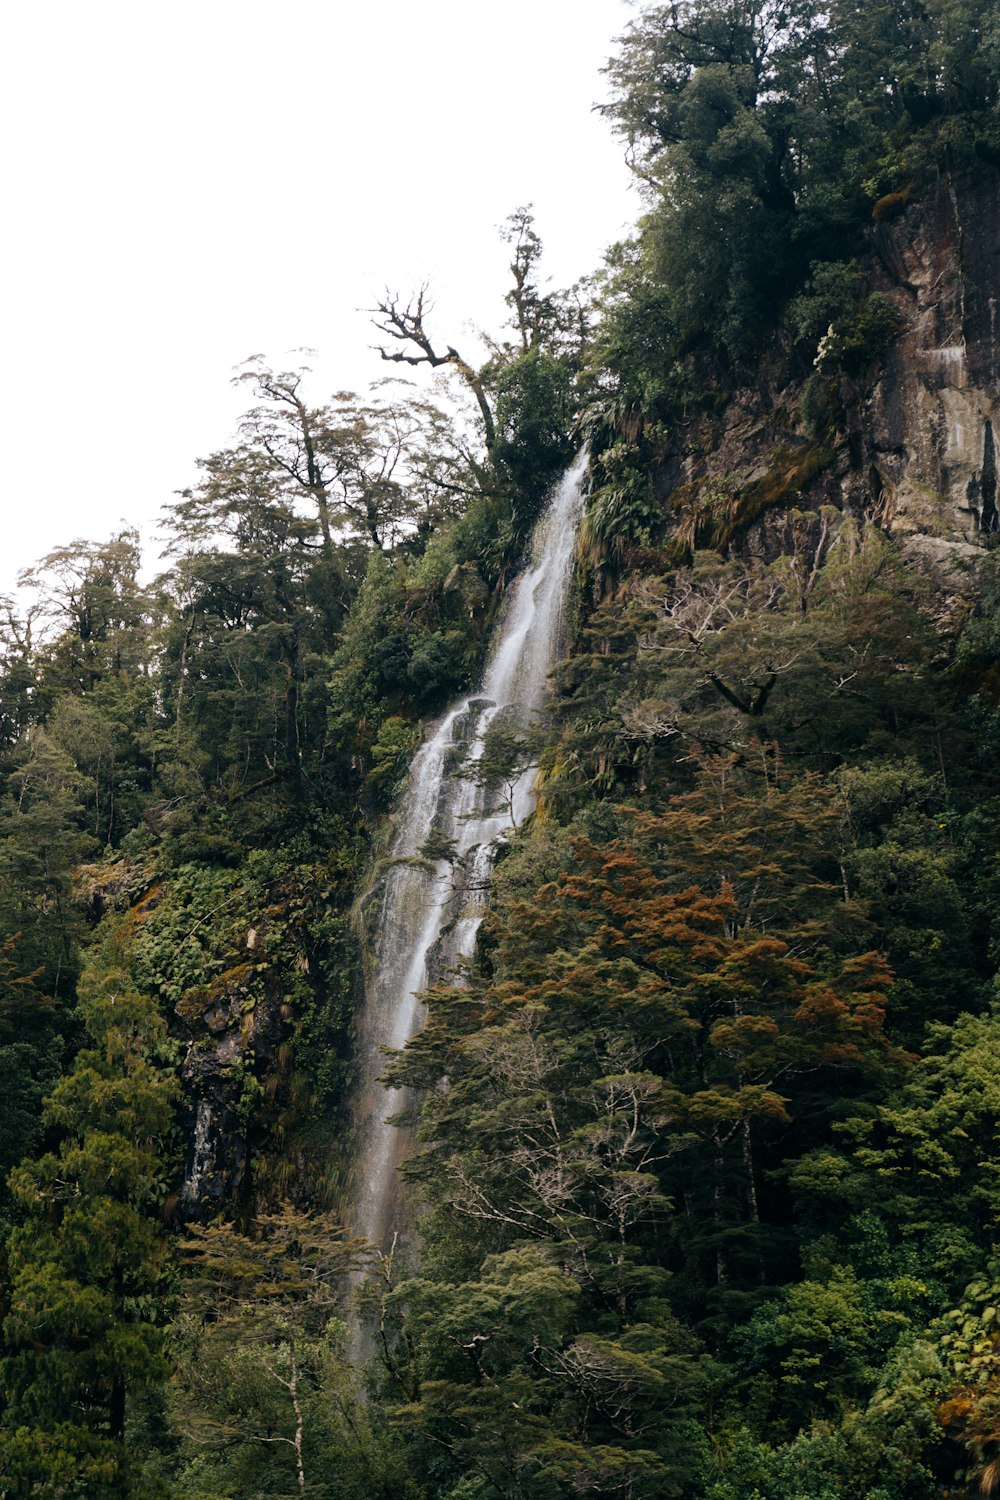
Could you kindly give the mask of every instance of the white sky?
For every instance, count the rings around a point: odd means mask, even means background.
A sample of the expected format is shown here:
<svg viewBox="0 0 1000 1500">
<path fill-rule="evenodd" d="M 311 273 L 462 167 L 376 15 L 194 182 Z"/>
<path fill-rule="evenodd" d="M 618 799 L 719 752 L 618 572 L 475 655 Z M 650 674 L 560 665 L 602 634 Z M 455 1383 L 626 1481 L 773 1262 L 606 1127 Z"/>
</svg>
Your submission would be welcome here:
<svg viewBox="0 0 1000 1500">
<path fill-rule="evenodd" d="M 152 538 L 159 507 L 195 476 L 194 458 L 226 445 L 247 394 L 228 387 L 234 365 L 258 351 L 280 366 L 289 349 L 314 348 L 314 400 L 390 372 L 368 349 L 377 337 L 363 312 L 387 284 L 402 293 L 429 279 L 441 336 L 461 347 L 467 325 L 497 329 L 505 314 L 506 254 L 496 228 L 515 207 L 531 201 L 554 285 L 567 285 L 598 266 L 602 251 L 638 214 L 620 145 L 590 106 L 605 95 L 601 68 L 630 17 L 629 0 L 297 0 L 281 5 L 252 0 L 173 0 L 163 7 L 137 0 L 9 0 L 0 18 L 0 190 L 8 213 L 0 253 L 3 451 L 0 591 L 10 588 L 18 570 L 74 536 L 103 538 L 127 521 Z"/>
</svg>

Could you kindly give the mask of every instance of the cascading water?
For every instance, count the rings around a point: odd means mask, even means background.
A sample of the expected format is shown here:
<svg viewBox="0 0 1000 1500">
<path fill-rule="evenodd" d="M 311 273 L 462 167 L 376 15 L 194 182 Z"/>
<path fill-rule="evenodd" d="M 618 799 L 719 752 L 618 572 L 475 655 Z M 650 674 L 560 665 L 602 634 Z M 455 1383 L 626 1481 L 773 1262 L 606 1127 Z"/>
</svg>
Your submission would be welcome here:
<svg viewBox="0 0 1000 1500">
<path fill-rule="evenodd" d="M 421 1025 L 420 991 L 471 949 L 482 916 L 478 894 L 487 884 L 496 844 L 533 807 L 535 771 L 530 765 L 520 772 L 503 804 L 467 770 L 483 756 L 488 728 L 502 715 L 504 728 L 527 724 L 544 700 L 548 674 L 556 660 L 588 458 L 584 450 L 556 487 L 534 533 L 531 562 L 514 587 L 488 661 L 481 692 L 452 708 L 417 753 L 400 800 L 402 816 L 392 847 L 384 884 L 373 971 L 360 1020 L 358 1042 L 359 1073 L 354 1113 L 358 1144 L 351 1228 L 377 1246 L 386 1246 L 399 1223 L 397 1166 L 406 1140 L 385 1118 L 407 1106 L 406 1098 L 385 1088 L 379 1080 L 386 1067 L 385 1049 L 400 1049 Z M 449 857 L 436 858 L 433 852 L 448 849 Z"/>
</svg>

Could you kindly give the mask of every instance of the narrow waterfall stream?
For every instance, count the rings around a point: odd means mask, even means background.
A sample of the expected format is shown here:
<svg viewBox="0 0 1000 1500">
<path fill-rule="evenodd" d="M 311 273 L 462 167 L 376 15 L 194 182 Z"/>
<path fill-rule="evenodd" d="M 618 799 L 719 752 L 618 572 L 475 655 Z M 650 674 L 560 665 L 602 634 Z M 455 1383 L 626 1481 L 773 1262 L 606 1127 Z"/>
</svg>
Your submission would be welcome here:
<svg viewBox="0 0 1000 1500">
<path fill-rule="evenodd" d="M 488 729 L 501 715 L 504 728 L 528 724 L 544 700 L 548 675 L 557 657 L 578 522 L 582 508 L 587 461 L 584 450 L 555 488 L 534 532 L 531 561 L 513 588 L 492 647 L 480 692 L 453 706 L 418 751 L 399 799 L 401 814 L 384 881 L 374 963 L 358 1028 L 358 1078 L 353 1112 L 358 1145 L 350 1229 L 385 1248 L 401 1223 L 397 1166 L 406 1146 L 405 1134 L 385 1120 L 407 1106 L 406 1096 L 383 1086 L 379 1079 L 386 1067 L 385 1048 L 400 1049 L 423 1021 L 418 994 L 471 950 L 482 915 L 480 894 L 487 884 L 497 841 L 533 808 L 535 767 L 524 768 L 501 807 L 490 792 L 460 773 L 463 764 L 481 758 Z M 449 841 L 454 860 L 421 856 L 430 841 L 438 851 Z"/>
</svg>

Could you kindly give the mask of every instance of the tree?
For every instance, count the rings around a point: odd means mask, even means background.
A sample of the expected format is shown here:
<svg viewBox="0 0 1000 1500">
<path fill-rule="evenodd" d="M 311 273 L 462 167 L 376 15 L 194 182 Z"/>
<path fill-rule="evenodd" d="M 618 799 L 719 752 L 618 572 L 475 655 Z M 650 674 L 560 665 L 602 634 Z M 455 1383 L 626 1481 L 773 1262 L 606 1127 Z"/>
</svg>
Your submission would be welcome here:
<svg viewBox="0 0 1000 1500">
<path fill-rule="evenodd" d="M 176 1363 L 169 1408 L 170 1423 L 183 1439 L 182 1453 L 203 1486 L 218 1481 L 221 1494 L 266 1484 L 269 1493 L 307 1496 L 386 1497 L 416 1494 L 392 1442 L 376 1432 L 363 1407 L 359 1378 L 346 1362 L 345 1296 L 350 1274 L 362 1264 L 365 1248 L 322 1214 L 300 1211 L 285 1203 L 274 1213 L 259 1215 L 244 1231 L 229 1223 L 189 1226 L 179 1248 L 184 1270 L 179 1313 L 170 1337 Z"/>
<path fill-rule="evenodd" d="M 976 1279 L 967 1286 L 958 1305 L 938 1322 L 939 1346 L 946 1373 L 947 1394 L 938 1409 L 938 1417 L 946 1431 L 959 1443 L 969 1467 L 957 1476 L 976 1483 L 982 1496 L 994 1495 L 1000 1482 L 1000 1336 L 997 1307 L 1000 1284 L 1000 1264 L 991 1256 Z"/>
<path fill-rule="evenodd" d="M 89 693 L 105 678 L 137 671 L 144 660 L 147 596 L 137 581 L 141 562 L 138 531 L 128 528 L 104 543 L 79 540 L 54 550 L 20 577 L 23 585 L 38 589 L 38 615 L 46 624 L 50 642 L 43 654 L 42 682 L 49 692 Z"/>
<path fill-rule="evenodd" d="M 416 396 L 404 381 L 375 384 L 366 401 L 343 391 L 321 406 L 308 406 L 302 390 L 309 367 L 273 372 L 259 355 L 245 364 L 235 383 L 250 385 L 261 403 L 245 413 L 239 430 L 247 449 L 265 454 L 272 467 L 275 492 L 284 494 L 291 506 L 306 496 L 316 511 L 326 564 L 334 566 L 337 548 L 352 536 L 361 535 L 369 544 L 388 550 L 416 528 L 428 529 L 454 508 L 448 496 L 467 491 L 471 478 L 467 458 L 455 444 L 451 423 L 435 405 Z"/>
<path fill-rule="evenodd" d="M 581 1273 L 546 1247 L 535 1244 L 487 1255 L 474 1276 L 426 1274 L 400 1283 L 384 1296 L 390 1315 L 400 1318 L 404 1340 L 397 1357 L 387 1358 L 394 1382 L 408 1393 L 396 1417 L 425 1466 L 441 1474 L 447 1495 L 542 1496 L 622 1494 L 645 1500 L 680 1494 L 698 1473 L 704 1456 L 691 1417 L 701 1403 L 710 1372 L 696 1345 L 662 1311 L 645 1326 L 600 1335 L 580 1330 Z"/>
<path fill-rule="evenodd" d="M 0 749 L 6 752 L 15 744 L 22 733 L 35 719 L 37 713 L 35 702 L 37 683 L 34 667 L 34 655 L 36 644 L 36 626 L 42 609 L 37 601 L 25 607 L 8 596 L 0 599 L 0 628 Z"/>
<path fill-rule="evenodd" d="M 474 398 L 480 414 L 484 442 L 487 454 L 491 456 L 496 440 L 494 417 L 482 376 L 452 345 L 446 345 L 444 354 L 436 350 L 424 321 L 433 312 L 428 295 L 428 287 L 424 283 L 405 305 L 398 294 L 391 294 L 387 288 L 383 298 L 372 311 L 376 327 L 400 347 L 381 346 L 379 350 L 382 360 L 414 366 L 425 364 L 434 370 L 450 364 L 456 369 Z"/>
<path fill-rule="evenodd" d="M 727 559 L 711 551 L 696 551 L 689 564 L 660 578 L 635 572 L 616 595 L 594 610 L 581 633 L 583 649 L 556 670 L 562 693 L 554 706 L 563 726 L 560 749 L 567 784 L 575 766 L 583 780 L 597 778 L 604 789 L 679 776 L 678 765 L 698 763 L 700 750 L 746 754 L 752 739 L 778 743 L 788 762 L 829 770 L 842 761 L 908 752 L 937 759 L 939 734 L 954 720 L 949 691 L 932 665 L 942 629 L 933 616 L 928 581 L 904 565 L 899 549 L 873 529 L 843 526 L 833 546 L 831 516 L 793 513 L 786 518 L 789 550 L 771 564 Z"/>
<path fill-rule="evenodd" d="M 518 538 L 535 515 L 555 476 L 564 469 L 572 453 L 570 436 L 580 399 L 576 385 L 589 332 L 587 311 L 579 288 L 570 293 L 542 292 L 538 277 L 542 248 L 529 205 L 512 212 L 500 233 L 513 252 L 509 267 L 513 283 L 505 295 L 516 340 L 487 338 L 491 358 L 478 370 L 451 345 L 437 347 L 426 325 L 432 311 L 425 284 L 406 303 L 388 291 L 373 311 L 375 326 L 393 341 L 379 349 L 384 361 L 438 369 L 449 365 L 457 369 L 478 407 L 486 456 L 494 474 L 481 473 L 480 482 L 484 492 L 499 488 L 513 503 Z"/>
<path fill-rule="evenodd" d="M 607 69 L 613 97 L 602 109 L 627 144 L 628 160 L 646 188 L 652 210 L 639 231 L 644 257 L 636 296 L 647 298 L 646 278 L 663 290 L 659 340 L 703 357 L 702 370 L 719 356 L 746 367 L 811 262 L 828 261 L 832 242 L 847 256 L 858 252 L 873 203 L 897 209 L 937 171 L 995 153 L 997 141 L 997 32 L 993 7 L 981 0 L 936 0 L 870 5 L 844 0 L 825 6 L 810 0 L 676 0 L 645 6 L 626 31 Z M 638 362 L 623 350 L 624 367 Z"/>
<path fill-rule="evenodd" d="M 535 737 L 516 724 L 506 724 L 501 720 L 488 728 L 478 754 L 465 760 L 461 768 L 462 777 L 477 786 L 490 816 L 502 814 L 511 827 L 516 827 L 516 793 L 527 772 L 537 764 L 538 745 L 532 742 Z"/>
<path fill-rule="evenodd" d="M 20 682 L 30 657 L 30 683 L 15 714 L 23 729 L 43 723 L 48 742 L 67 754 L 78 773 L 84 821 L 100 844 L 117 844 L 138 820 L 140 796 L 149 789 L 153 771 L 144 744 L 155 719 L 152 666 L 155 602 L 139 581 L 140 556 L 137 531 L 127 530 L 102 543 L 78 541 L 55 550 L 22 576 L 22 584 L 38 591 L 22 622 L 9 610 L 8 623 Z"/>
<path fill-rule="evenodd" d="M 164 1024 L 150 1001 L 134 989 L 127 978 L 130 944 L 128 919 L 110 925 L 81 978 L 80 1014 L 88 1040 L 46 1104 L 43 1123 L 60 1139 L 57 1146 L 12 1173 L 12 1190 L 25 1215 L 9 1240 L 10 1286 L 2 1375 L 6 1404 L 0 1436 L 0 1470 L 9 1500 L 27 1500 L 28 1495 L 86 1495 L 89 1500 L 113 1500 L 129 1493 L 135 1462 L 125 1439 L 130 1400 L 142 1388 L 159 1384 L 166 1375 L 161 1333 L 170 1259 L 159 1211 L 167 1192 L 166 1144 L 177 1088 L 169 1070 L 173 1059 Z"/>
<path fill-rule="evenodd" d="M 857 950 L 857 919 L 825 872 L 824 831 L 837 816 L 830 793 L 763 782 L 755 793 L 737 776 L 731 793 L 721 766 L 703 773 L 697 790 L 658 816 L 637 815 L 632 832 L 600 844 L 578 837 L 557 878 L 517 897 L 505 911 L 490 955 L 495 974 L 460 991 L 431 992 L 427 1029 L 404 1051 L 391 1076 L 429 1092 L 415 1177 L 426 1184 L 448 1233 L 467 1235 L 474 1224 L 495 1249 L 518 1239 L 557 1243 L 584 1271 L 586 1286 L 628 1323 L 650 1291 L 645 1278 L 670 1243 L 687 1285 L 720 1310 L 782 1260 L 781 1235 L 761 1194 L 762 1168 L 794 1119 L 798 1144 L 826 1136 L 842 1090 L 842 1072 L 869 1088 L 899 1063 L 882 1030 L 888 974 L 877 954 Z M 664 1212 L 666 1199 L 683 1206 L 683 1220 Z"/>
<path fill-rule="evenodd" d="M 535 351 L 544 351 L 553 357 L 565 357 L 576 366 L 580 365 L 589 335 L 589 308 L 583 297 L 585 285 L 567 291 L 544 292 L 538 279 L 544 245 L 535 227 L 531 204 L 516 208 L 501 227 L 501 238 L 511 249 L 510 273 L 513 283 L 503 297 L 511 313 L 509 326 L 516 332 L 516 347 L 505 341 L 489 341 L 495 359 L 520 357 Z"/>
<path fill-rule="evenodd" d="M 815 129 L 811 107 L 831 68 L 825 11 L 812 0 L 779 5 L 767 0 L 686 0 L 645 9 L 621 39 L 621 51 L 608 65 L 613 100 L 603 108 L 627 143 L 630 163 L 647 186 L 654 209 L 643 228 L 652 276 L 666 288 L 675 332 L 692 340 L 707 332 L 713 345 L 738 362 L 747 359 L 780 300 L 802 272 L 801 248 L 793 232 L 805 164 L 823 151 L 823 133 Z"/>
<path fill-rule="evenodd" d="M 208 775 L 238 793 L 255 784 L 282 781 L 295 799 L 301 796 L 305 698 L 316 648 L 328 641 L 346 603 L 343 587 L 313 600 L 310 589 L 319 521 L 300 517 L 282 485 L 276 484 L 270 457 L 263 450 L 246 447 L 217 453 L 201 463 L 205 476 L 199 487 L 185 492 L 171 509 L 176 551 L 182 555 L 187 620 L 177 619 L 170 633 L 166 677 L 168 713 L 172 709 L 179 735 L 182 714 L 208 745 Z"/>
<path fill-rule="evenodd" d="M 93 838 L 84 831 L 84 801 L 93 785 L 77 771 L 69 754 L 37 725 L 26 732 L 13 754 L 0 807 L 0 929 L 6 937 L 17 933 L 23 961 L 30 971 L 39 970 L 44 990 L 63 1001 L 70 998 L 77 965 L 76 944 L 82 919 L 72 900 L 72 875 L 77 862 L 94 850 Z"/>
<path fill-rule="evenodd" d="M 19 934 L 13 934 L 0 943 L 0 1172 L 5 1176 L 35 1145 L 40 1131 L 43 1100 L 57 1080 L 62 1051 L 60 1024 L 63 1019 L 53 997 L 38 987 L 42 968 L 31 969 L 23 954 Z"/>
</svg>

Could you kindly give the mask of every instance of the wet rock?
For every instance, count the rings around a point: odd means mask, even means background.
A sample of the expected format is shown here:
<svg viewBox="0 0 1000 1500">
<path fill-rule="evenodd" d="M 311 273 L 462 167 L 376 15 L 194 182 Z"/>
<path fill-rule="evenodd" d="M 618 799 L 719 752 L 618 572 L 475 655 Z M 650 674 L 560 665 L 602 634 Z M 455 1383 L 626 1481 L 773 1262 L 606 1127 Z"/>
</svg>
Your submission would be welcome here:
<svg viewBox="0 0 1000 1500">
<path fill-rule="evenodd" d="M 997 487 L 997 425 L 1000 420 L 1000 357 L 997 300 L 1000 295 L 1000 174 L 993 170 L 941 183 L 927 199 L 901 202 L 873 228 L 869 268 L 873 287 L 891 302 L 900 316 L 900 332 L 881 361 L 857 377 L 842 376 L 836 396 L 842 410 L 833 439 L 811 440 L 801 422 L 802 379 L 790 383 L 782 356 L 764 355 L 754 387 L 733 391 L 722 408 L 694 419 L 683 431 L 683 447 L 665 457 L 653 476 L 653 488 L 669 519 L 673 535 L 687 546 L 713 546 L 770 561 L 788 547 L 785 517 L 791 513 L 827 514 L 824 537 L 834 540 L 844 517 L 876 524 L 895 536 L 914 561 L 953 581 L 965 576 L 991 533 L 1000 529 Z"/>
<path fill-rule="evenodd" d="M 282 1010 L 281 996 L 272 990 L 270 969 L 264 972 L 253 962 L 241 962 L 224 971 L 205 987 L 187 993 L 175 1009 L 189 1036 L 180 1074 L 189 1103 L 186 1135 L 189 1143 L 185 1176 L 180 1195 L 180 1209 L 186 1217 L 211 1217 L 221 1207 L 233 1212 L 249 1191 L 246 1111 L 242 1108 L 244 1088 L 259 1089 L 273 1067 L 289 1026 Z"/>
<path fill-rule="evenodd" d="M 1000 175 L 992 170 L 972 178 L 942 181 L 933 197 L 913 204 L 877 236 L 883 267 L 882 290 L 894 301 L 904 321 L 883 373 L 862 411 L 862 422 L 884 478 L 885 524 L 918 555 L 948 567 L 977 549 L 997 526 L 995 441 L 1000 363 L 997 344 L 996 291 L 1000 281 Z"/>
</svg>

